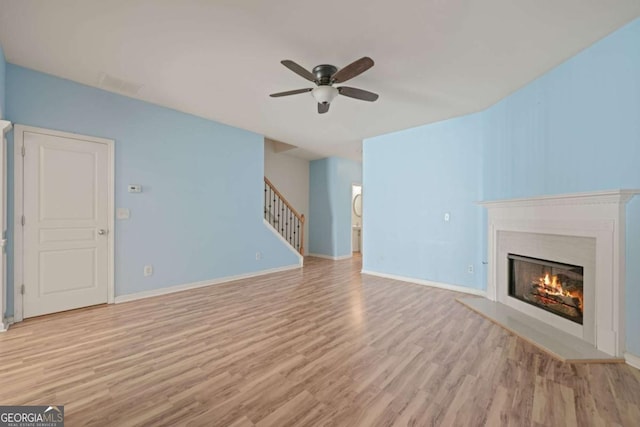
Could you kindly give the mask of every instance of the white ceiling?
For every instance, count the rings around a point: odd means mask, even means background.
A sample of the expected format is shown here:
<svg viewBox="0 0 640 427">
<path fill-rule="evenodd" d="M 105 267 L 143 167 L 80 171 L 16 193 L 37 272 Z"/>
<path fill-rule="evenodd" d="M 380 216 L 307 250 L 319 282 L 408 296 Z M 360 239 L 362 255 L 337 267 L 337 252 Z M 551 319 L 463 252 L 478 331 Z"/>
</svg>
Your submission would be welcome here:
<svg viewBox="0 0 640 427">
<path fill-rule="evenodd" d="M 104 73 L 142 87 L 134 97 L 252 131 L 301 147 L 299 156 L 314 158 L 335 155 L 359 159 L 362 139 L 479 110 L 489 106 L 597 40 L 640 15 L 640 0 L 328 0 L 318 1 L 294 0 L 75 0 L 0 0 L 0 39 L 9 62 L 93 86 L 99 86 Z M 347 84 L 381 94 L 374 104 L 338 96 L 328 114 L 317 115 L 315 102 L 310 94 L 270 99 L 272 92 L 308 87 L 312 84 L 279 64 L 281 59 L 291 59 L 309 69 L 324 62 L 341 67 L 365 55 L 374 58 L 376 66 Z"/>
</svg>

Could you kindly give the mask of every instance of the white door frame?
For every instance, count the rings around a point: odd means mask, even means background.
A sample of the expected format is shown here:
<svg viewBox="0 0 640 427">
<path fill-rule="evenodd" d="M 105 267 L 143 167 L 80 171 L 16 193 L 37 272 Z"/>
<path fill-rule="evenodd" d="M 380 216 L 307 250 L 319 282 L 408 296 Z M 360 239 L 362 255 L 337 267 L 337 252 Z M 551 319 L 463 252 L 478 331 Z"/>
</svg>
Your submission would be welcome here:
<svg viewBox="0 0 640 427">
<path fill-rule="evenodd" d="M 0 120 L 0 149 L 2 152 L 2 162 L 0 165 L 0 180 L 1 184 L 4 188 L 0 188 L 0 192 L 3 198 L 2 203 L 5 211 L 0 213 L 6 216 L 0 220 L 0 234 L 5 231 L 8 198 L 7 193 L 7 159 L 6 155 L 7 144 L 6 135 L 12 128 L 12 123 L 5 120 Z M 6 313 L 7 291 L 7 278 L 5 261 L 6 257 L 6 235 L 0 236 L 1 245 L 0 250 L 0 264 L 2 264 L 0 280 L 0 332 L 6 331 L 8 327 L 8 321 L 5 317 Z"/>
<path fill-rule="evenodd" d="M 115 200 L 115 169 L 114 152 L 115 144 L 114 140 L 64 132 L 22 125 L 14 125 L 14 132 L 14 246 L 13 250 L 14 260 L 14 322 L 19 322 L 23 320 L 23 296 L 21 292 L 23 281 L 24 252 L 23 231 L 21 220 L 24 210 L 24 158 L 21 151 L 24 146 L 24 132 L 37 133 L 78 140 L 106 144 L 108 148 L 108 225 L 109 229 L 107 234 L 108 244 L 107 254 L 108 258 L 108 276 L 107 280 L 108 292 L 108 303 L 113 305 L 115 292 L 114 271 L 114 240 L 115 218 L 114 212 Z"/>
</svg>

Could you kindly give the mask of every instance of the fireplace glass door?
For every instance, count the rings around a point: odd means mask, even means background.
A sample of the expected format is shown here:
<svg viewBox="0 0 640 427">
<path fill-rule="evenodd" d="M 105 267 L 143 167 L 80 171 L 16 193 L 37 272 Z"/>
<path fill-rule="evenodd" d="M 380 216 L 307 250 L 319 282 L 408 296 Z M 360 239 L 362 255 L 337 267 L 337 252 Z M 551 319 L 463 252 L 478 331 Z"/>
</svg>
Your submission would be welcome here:
<svg viewBox="0 0 640 427">
<path fill-rule="evenodd" d="M 509 295 L 520 300 L 580 324 L 583 324 L 583 267 L 534 258 L 509 253 Z"/>
</svg>

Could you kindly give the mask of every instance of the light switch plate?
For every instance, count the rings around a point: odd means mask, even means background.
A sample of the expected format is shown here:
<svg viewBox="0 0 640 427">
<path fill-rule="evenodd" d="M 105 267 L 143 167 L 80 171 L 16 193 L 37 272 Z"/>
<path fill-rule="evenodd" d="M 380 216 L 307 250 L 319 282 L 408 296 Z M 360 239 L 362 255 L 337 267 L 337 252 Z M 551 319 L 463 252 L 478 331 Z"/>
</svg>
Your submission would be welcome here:
<svg viewBox="0 0 640 427">
<path fill-rule="evenodd" d="M 119 219 L 129 219 L 130 217 L 130 210 L 127 208 L 118 208 L 116 214 L 116 218 Z"/>
</svg>

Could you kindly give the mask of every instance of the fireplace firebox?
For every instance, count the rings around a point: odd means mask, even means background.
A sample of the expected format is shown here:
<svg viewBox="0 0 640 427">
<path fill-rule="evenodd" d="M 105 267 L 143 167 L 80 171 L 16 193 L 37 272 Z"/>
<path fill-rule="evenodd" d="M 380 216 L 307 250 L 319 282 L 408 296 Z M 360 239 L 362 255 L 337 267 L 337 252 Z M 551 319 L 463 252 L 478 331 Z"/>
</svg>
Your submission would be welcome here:
<svg viewBox="0 0 640 427">
<path fill-rule="evenodd" d="M 583 325 L 583 267 L 513 254 L 508 254 L 509 266 L 509 295 L 522 301 Z"/>
</svg>

